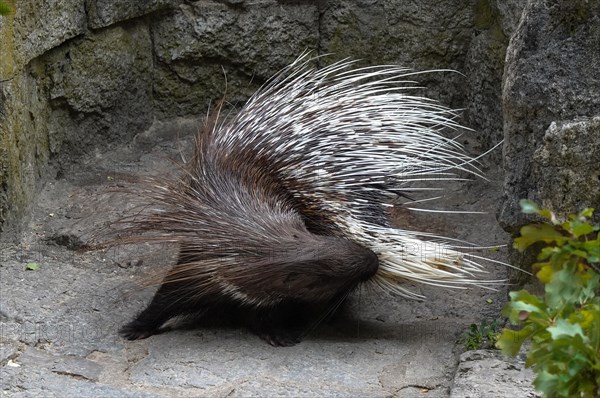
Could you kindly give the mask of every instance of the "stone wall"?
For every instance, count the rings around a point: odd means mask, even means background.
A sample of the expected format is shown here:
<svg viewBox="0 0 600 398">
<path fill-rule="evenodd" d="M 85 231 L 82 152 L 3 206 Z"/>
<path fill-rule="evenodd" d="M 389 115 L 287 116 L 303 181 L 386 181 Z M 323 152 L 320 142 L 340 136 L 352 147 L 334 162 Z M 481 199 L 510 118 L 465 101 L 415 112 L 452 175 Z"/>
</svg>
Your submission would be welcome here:
<svg viewBox="0 0 600 398">
<path fill-rule="evenodd" d="M 525 196 L 562 211 L 573 211 L 572 206 L 599 205 L 597 149 L 598 136 L 600 47 L 598 2 L 558 0 L 426 0 L 412 3 L 389 0 L 254 0 L 187 1 L 181 0 L 96 0 L 52 2 L 37 0 L 17 3 L 14 14 L 0 19 L 0 223 L 22 216 L 43 175 L 63 177 L 72 163 L 83 158 L 93 159 L 95 147 L 125 145 L 154 122 L 180 117 L 202 117 L 213 102 L 225 95 L 228 102 L 239 105 L 271 75 L 308 49 L 316 55 L 334 53 L 318 62 L 327 63 L 346 57 L 359 58 L 363 64 L 394 63 L 417 69 L 452 69 L 462 73 L 446 72 L 422 76 L 426 94 L 440 100 L 443 104 L 464 110 L 462 122 L 476 131 L 464 138 L 474 152 L 483 152 L 504 139 L 504 166 L 506 170 L 506 197 L 498 216 L 504 228 L 515 233 L 523 222 L 516 203 Z M 500 165 L 502 151 L 496 149 L 487 158 Z M 576 139 L 573 149 L 563 149 Z"/>
<path fill-rule="evenodd" d="M 519 211 L 518 201 L 523 198 L 533 199 L 556 212 L 562 217 L 586 207 L 600 208 L 600 131 L 597 118 L 600 114 L 600 2 L 583 0 L 565 1 L 530 0 L 508 47 L 503 84 L 503 96 L 505 191 L 505 198 L 499 212 L 499 221 L 506 230 L 515 233 L 528 220 Z"/>
<path fill-rule="evenodd" d="M 344 57 L 360 58 L 364 64 L 389 63 L 400 64 L 417 69 L 453 69 L 468 75 L 447 72 L 429 76 L 421 83 L 429 88 L 427 94 L 452 107 L 465 109 L 465 121 L 476 130 L 482 131 L 480 141 L 485 149 L 500 139 L 500 80 L 505 48 L 516 21 L 514 8 L 497 6 L 496 1 L 434 0 L 407 2 L 362 0 L 294 1 L 258 0 L 187 1 L 179 0 L 96 0 L 51 2 L 36 0 L 17 3 L 14 14 L 0 19 L 1 83 L 0 144 L 0 224 L 23 214 L 44 173 L 63 176 L 71 163 L 83 157 L 93 158 L 95 147 L 125 144 L 157 120 L 205 115 L 210 104 L 224 95 L 232 104 L 241 104 L 266 79 L 306 50 L 319 54 L 334 53 L 319 62 L 331 62 Z M 490 118 L 480 118 L 480 112 L 495 113 Z"/>
</svg>

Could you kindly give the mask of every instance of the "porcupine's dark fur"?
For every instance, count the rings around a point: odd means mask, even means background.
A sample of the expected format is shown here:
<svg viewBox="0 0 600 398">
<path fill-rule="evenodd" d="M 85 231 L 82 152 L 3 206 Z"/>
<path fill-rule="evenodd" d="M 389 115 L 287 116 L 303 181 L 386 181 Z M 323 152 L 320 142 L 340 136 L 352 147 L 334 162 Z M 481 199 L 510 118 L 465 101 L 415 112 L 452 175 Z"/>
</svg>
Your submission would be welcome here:
<svg viewBox="0 0 600 398">
<path fill-rule="evenodd" d="M 179 182 L 159 181 L 142 194 L 147 202 L 143 212 L 125 222 L 123 242 L 148 241 L 180 244 L 179 261 L 168 273 L 149 306 L 121 330 L 121 335 L 129 339 L 145 338 L 158 332 L 168 319 L 182 315 L 206 316 L 221 312 L 236 313 L 248 327 L 272 345 L 292 345 L 299 341 L 311 325 L 310 313 L 320 317 L 337 307 L 356 286 L 364 281 L 411 298 L 420 297 L 401 286 L 403 279 L 449 287 L 480 283 L 473 275 L 481 268 L 447 243 L 425 244 L 421 236 L 440 240 L 437 236 L 391 228 L 385 208 L 389 196 L 411 193 L 418 181 L 454 180 L 453 169 L 478 174 L 458 143 L 439 134 L 439 128 L 456 128 L 453 112 L 423 98 L 405 95 L 396 84 L 413 84 L 402 79 L 412 74 L 394 66 L 347 70 L 352 63 L 344 61 L 315 72 L 305 68 L 310 60 L 304 55 L 265 85 L 228 124 L 219 124 L 213 118 L 197 139 L 195 154 Z"/>
</svg>

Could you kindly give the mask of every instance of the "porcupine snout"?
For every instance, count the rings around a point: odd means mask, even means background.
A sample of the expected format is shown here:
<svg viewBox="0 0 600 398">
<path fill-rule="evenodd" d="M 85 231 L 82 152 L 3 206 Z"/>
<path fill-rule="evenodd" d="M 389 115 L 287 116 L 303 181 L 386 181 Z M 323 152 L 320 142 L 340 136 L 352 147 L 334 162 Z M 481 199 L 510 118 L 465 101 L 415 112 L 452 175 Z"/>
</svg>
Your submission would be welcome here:
<svg viewBox="0 0 600 398">
<path fill-rule="evenodd" d="M 379 267 L 379 260 L 377 256 L 372 250 L 366 249 L 368 251 L 364 257 L 364 272 L 363 270 L 361 281 L 365 281 L 369 279 L 376 274 Z"/>
<path fill-rule="evenodd" d="M 322 252 L 318 259 L 322 266 L 330 268 L 333 274 L 337 274 L 340 280 L 347 279 L 358 282 L 363 282 L 371 278 L 378 271 L 379 261 L 377 256 L 372 250 L 351 241 L 341 238 L 320 236 L 322 241 L 320 246 L 317 250 Z"/>
<path fill-rule="evenodd" d="M 347 256 L 345 259 L 351 266 L 351 267 L 356 269 L 356 277 L 361 282 L 367 281 L 369 279 L 377 272 L 379 265 L 379 260 L 376 254 L 372 250 L 352 242 L 349 242 L 347 249 Z"/>
</svg>

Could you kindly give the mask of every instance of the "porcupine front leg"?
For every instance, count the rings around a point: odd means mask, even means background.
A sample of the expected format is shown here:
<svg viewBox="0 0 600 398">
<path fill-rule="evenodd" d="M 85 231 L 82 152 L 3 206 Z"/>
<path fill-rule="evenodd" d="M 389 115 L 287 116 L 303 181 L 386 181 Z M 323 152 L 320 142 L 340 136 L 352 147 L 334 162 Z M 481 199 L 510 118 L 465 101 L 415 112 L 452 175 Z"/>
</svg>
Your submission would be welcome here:
<svg viewBox="0 0 600 398">
<path fill-rule="evenodd" d="M 190 251 L 184 245 L 180 250 L 177 263 L 166 277 L 150 303 L 135 319 L 124 326 L 120 329 L 119 334 L 126 339 L 131 340 L 144 339 L 152 335 L 160 333 L 162 325 L 170 319 L 180 315 L 186 315 L 202 313 L 207 309 L 202 303 L 202 296 L 198 294 L 197 290 L 193 282 L 184 280 L 170 280 L 168 275 L 177 274 L 178 267 L 184 267 L 191 262 L 196 261 L 195 254 L 190 254 Z"/>
<path fill-rule="evenodd" d="M 163 283 L 154 296 L 147 308 L 140 313 L 135 319 L 120 329 L 119 333 L 123 337 L 129 340 L 143 339 L 160 332 L 161 326 L 170 319 L 185 312 L 181 305 L 174 305 L 176 294 L 181 288 L 180 283 Z"/>
<path fill-rule="evenodd" d="M 246 312 L 246 324 L 249 329 L 263 340 L 273 346 L 280 347 L 292 346 L 298 344 L 303 338 L 306 333 L 308 326 L 308 307 L 297 303 L 285 303 L 269 309 L 257 309 L 251 312 Z"/>
</svg>

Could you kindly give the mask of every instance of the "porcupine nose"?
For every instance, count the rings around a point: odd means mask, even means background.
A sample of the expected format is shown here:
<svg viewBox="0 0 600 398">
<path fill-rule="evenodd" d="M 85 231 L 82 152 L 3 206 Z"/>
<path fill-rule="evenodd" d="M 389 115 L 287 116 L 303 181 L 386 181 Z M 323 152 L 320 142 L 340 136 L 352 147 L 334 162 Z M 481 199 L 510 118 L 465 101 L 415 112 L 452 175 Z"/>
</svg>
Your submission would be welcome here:
<svg viewBox="0 0 600 398">
<path fill-rule="evenodd" d="M 371 250 L 366 248 L 363 248 L 364 253 L 361 266 L 362 267 L 360 279 L 362 281 L 366 281 L 376 274 L 379 264 L 379 260 L 377 255 Z"/>
</svg>

